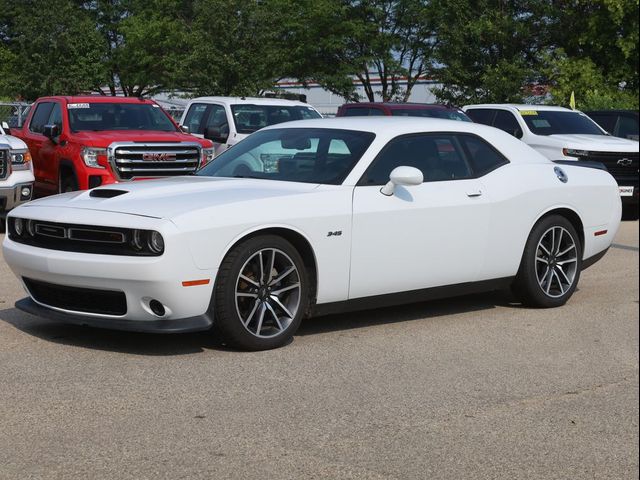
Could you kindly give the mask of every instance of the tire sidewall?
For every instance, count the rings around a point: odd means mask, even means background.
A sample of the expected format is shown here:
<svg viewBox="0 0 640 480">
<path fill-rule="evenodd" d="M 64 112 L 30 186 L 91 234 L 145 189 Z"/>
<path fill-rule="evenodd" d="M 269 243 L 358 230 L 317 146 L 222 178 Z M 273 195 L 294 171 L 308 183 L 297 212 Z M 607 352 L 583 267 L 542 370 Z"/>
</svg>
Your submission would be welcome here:
<svg viewBox="0 0 640 480">
<path fill-rule="evenodd" d="M 247 350 L 264 350 L 276 348 L 284 345 L 289 342 L 299 326 L 309 301 L 309 283 L 303 259 L 293 245 L 281 237 L 273 235 L 266 235 L 251 238 L 235 246 L 227 255 L 221 264 L 221 268 L 226 270 L 217 276 L 222 280 L 216 283 L 214 291 L 214 322 L 215 330 L 226 340 L 235 347 Z M 280 250 L 290 257 L 297 268 L 301 286 L 299 307 L 294 318 L 285 331 L 275 337 L 267 338 L 257 337 L 248 331 L 242 323 L 236 308 L 236 284 L 240 271 L 252 255 L 265 248 L 274 248 Z"/>
<path fill-rule="evenodd" d="M 519 289 L 528 304 L 544 308 L 550 308 L 564 305 L 573 294 L 578 284 L 582 267 L 582 261 L 583 247 L 579 236 L 574 226 L 564 217 L 557 215 L 551 215 L 540 220 L 532 230 L 527 241 L 517 281 Z M 538 282 L 536 271 L 536 257 L 538 244 L 544 234 L 551 228 L 557 226 L 566 229 L 573 238 L 577 249 L 577 261 L 575 278 L 570 288 L 562 296 L 554 298 L 547 295 L 542 289 Z"/>
</svg>

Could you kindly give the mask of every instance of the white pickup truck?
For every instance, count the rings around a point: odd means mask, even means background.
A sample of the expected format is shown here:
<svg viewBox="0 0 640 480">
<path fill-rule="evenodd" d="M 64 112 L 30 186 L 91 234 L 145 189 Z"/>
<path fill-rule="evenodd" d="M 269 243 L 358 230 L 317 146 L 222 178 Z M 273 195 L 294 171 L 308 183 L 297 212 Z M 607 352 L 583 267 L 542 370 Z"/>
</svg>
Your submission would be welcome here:
<svg viewBox="0 0 640 480">
<path fill-rule="evenodd" d="M 463 110 L 473 121 L 498 128 L 517 137 L 553 161 L 590 161 L 602 163 L 618 183 L 622 202 L 632 215 L 637 217 L 639 200 L 639 142 L 612 136 L 585 114 L 579 111 L 556 106 L 501 104 L 466 105 Z"/>
<path fill-rule="evenodd" d="M 271 98 L 233 97 L 213 97 L 197 97 L 188 103 L 180 121 L 180 126 L 184 131 L 213 141 L 216 156 L 254 132 L 267 126 L 289 121 L 321 118 L 320 114 L 310 105 L 301 101 Z"/>
<path fill-rule="evenodd" d="M 18 205 L 31 200 L 33 192 L 34 176 L 31 156 L 25 143 L 21 140 L 9 134 L 9 127 L 4 121 L 0 128 L 0 231 L 4 231 L 4 218 L 9 210 Z"/>
</svg>

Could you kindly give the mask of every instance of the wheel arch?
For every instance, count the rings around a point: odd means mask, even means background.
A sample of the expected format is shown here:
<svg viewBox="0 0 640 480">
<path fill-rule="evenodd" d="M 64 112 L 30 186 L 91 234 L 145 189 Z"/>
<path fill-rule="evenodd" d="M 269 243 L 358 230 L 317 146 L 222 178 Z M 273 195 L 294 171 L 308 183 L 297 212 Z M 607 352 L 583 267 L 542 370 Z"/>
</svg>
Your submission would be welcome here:
<svg viewBox="0 0 640 480">
<path fill-rule="evenodd" d="M 62 159 L 59 161 L 58 174 L 58 188 L 60 189 L 61 184 L 63 179 L 65 175 L 71 175 L 79 186 L 79 180 L 73 161 L 66 159 Z"/>
<path fill-rule="evenodd" d="M 585 247 L 585 234 L 584 225 L 578 213 L 572 208 L 565 206 L 559 206 L 550 209 L 540 214 L 535 220 L 531 226 L 529 232 L 531 232 L 537 223 L 541 221 L 542 219 L 552 215 L 558 215 L 567 219 L 577 231 L 583 252 Z"/>
<path fill-rule="evenodd" d="M 283 238 L 291 243 L 301 256 L 309 273 L 311 298 L 305 317 L 314 309 L 317 296 L 318 280 L 318 265 L 316 255 L 310 241 L 306 235 L 290 226 L 274 225 L 272 226 L 264 226 L 245 232 L 234 239 L 227 247 L 221 257 L 221 263 L 229 252 L 239 244 L 251 238 L 263 235 L 275 235 Z"/>
</svg>

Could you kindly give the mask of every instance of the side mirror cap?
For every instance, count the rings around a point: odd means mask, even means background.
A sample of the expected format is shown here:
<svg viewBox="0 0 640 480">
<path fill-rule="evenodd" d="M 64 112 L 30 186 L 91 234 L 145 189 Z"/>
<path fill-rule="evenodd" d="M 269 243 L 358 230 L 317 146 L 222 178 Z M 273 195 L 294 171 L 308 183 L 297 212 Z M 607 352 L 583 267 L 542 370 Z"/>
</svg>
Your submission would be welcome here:
<svg viewBox="0 0 640 480">
<path fill-rule="evenodd" d="M 10 128 L 9 124 L 5 121 L 3 121 L 2 124 L 2 129 L 6 132 L 8 133 L 10 129 Z"/>
<path fill-rule="evenodd" d="M 45 125 L 43 128 L 43 135 L 51 140 L 51 141 L 55 142 L 55 138 L 59 136 L 60 135 L 59 128 L 57 125 L 51 124 L 49 125 Z"/>
<path fill-rule="evenodd" d="M 220 127 L 207 127 L 204 131 L 204 138 L 205 138 L 217 143 L 226 143 L 229 136 L 229 132 L 222 132 Z"/>
<path fill-rule="evenodd" d="M 182 132 L 186 133 L 190 133 L 190 130 L 188 126 L 184 125 L 180 125 L 179 127 Z"/>
<path fill-rule="evenodd" d="M 523 132 L 521 128 L 519 127 L 514 130 L 513 134 L 516 138 L 521 139 L 523 136 Z"/>
<path fill-rule="evenodd" d="M 410 186 L 423 184 L 424 178 L 422 171 L 414 167 L 404 166 L 398 166 L 390 174 L 390 181 L 384 186 L 380 190 L 383 195 L 388 196 L 393 195 L 396 185 Z"/>
</svg>

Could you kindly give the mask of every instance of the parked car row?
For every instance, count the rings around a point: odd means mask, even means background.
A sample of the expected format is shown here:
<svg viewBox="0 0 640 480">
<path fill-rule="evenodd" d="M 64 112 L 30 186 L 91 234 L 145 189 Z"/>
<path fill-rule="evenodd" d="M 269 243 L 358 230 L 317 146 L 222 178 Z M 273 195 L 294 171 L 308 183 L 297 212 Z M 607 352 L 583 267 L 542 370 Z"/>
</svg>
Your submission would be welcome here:
<svg viewBox="0 0 640 480">
<path fill-rule="evenodd" d="M 290 121 L 321 118 L 319 112 L 305 102 L 271 98 L 203 97 L 190 100 L 178 123 L 153 101 L 122 97 L 79 96 L 75 97 L 47 97 L 39 99 L 32 106 L 22 126 L 11 130 L 26 145 L 34 161 L 25 163 L 35 174 L 35 196 L 41 196 L 138 179 L 190 174 L 201 168 L 220 154 L 261 128 Z M 340 106 L 337 117 L 385 116 L 434 118 L 482 123 L 501 129 L 520 139 L 550 159 L 556 161 L 594 161 L 602 163 L 618 182 L 624 203 L 637 211 L 638 199 L 638 141 L 614 138 L 583 113 L 562 108 L 525 105 L 472 105 L 460 109 L 443 105 L 402 103 L 353 103 Z M 616 134 L 633 137 L 633 116 L 629 111 L 590 112 Z M 16 197 L 15 192 L 0 204 L 0 212 L 6 211 L 27 197 Z M 29 181 L 17 173 L 23 167 L 13 164 L 21 186 Z M 264 152 L 260 161 L 270 162 L 269 152 Z M 637 138 L 637 113 L 635 113 L 635 133 Z"/>
</svg>

